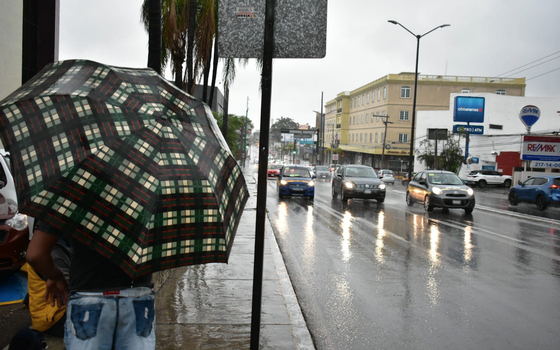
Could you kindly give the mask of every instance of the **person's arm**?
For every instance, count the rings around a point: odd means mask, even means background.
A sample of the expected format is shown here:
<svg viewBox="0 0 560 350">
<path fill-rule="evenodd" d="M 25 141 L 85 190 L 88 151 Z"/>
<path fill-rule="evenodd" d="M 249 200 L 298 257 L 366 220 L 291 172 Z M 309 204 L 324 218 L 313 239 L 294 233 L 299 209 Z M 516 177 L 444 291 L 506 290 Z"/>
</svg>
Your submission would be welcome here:
<svg viewBox="0 0 560 350">
<path fill-rule="evenodd" d="M 51 255 L 51 251 L 59 239 L 56 235 L 50 234 L 40 230 L 35 230 L 32 238 L 27 249 L 26 257 L 27 261 L 39 275 L 41 275 L 48 279 L 45 297 L 46 302 L 50 299 L 52 307 L 56 300 L 59 307 L 66 304 L 68 297 L 67 291 L 68 285 L 61 270 L 55 264 Z"/>
</svg>

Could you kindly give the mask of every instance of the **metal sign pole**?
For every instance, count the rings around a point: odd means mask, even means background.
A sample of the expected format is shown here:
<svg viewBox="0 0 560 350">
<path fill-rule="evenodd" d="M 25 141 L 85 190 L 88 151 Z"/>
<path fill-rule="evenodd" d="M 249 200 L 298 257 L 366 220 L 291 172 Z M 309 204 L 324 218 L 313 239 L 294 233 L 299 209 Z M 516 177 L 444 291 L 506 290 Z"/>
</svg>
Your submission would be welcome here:
<svg viewBox="0 0 560 350">
<path fill-rule="evenodd" d="M 251 323 L 250 350 L 259 350 L 261 314 L 264 249 L 266 214 L 267 184 L 267 170 L 271 105 L 272 69 L 274 41 L 275 0 L 266 0 L 264 39 L 263 66 L 262 75 L 262 89 L 261 126 L 259 148 L 259 158 L 257 208 L 255 250 Z"/>
</svg>

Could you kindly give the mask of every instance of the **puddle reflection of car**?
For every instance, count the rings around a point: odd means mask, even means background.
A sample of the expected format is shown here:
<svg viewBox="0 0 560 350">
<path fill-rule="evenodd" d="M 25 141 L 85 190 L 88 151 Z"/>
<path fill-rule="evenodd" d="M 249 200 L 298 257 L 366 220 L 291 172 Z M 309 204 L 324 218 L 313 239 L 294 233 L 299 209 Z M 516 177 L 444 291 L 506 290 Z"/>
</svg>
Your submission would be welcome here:
<svg viewBox="0 0 560 350">
<path fill-rule="evenodd" d="M 409 182 L 406 194 L 406 202 L 409 207 L 416 203 L 422 203 L 426 211 L 432 211 L 434 207 L 443 208 L 444 212 L 450 209 L 464 209 L 465 213 L 470 214 L 474 210 L 475 204 L 475 198 L 473 189 L 465 185 L 461 179 L 454 173 L 447 171 L 428 171 L 420 172 Z"/>
<path fill-rule="evenodd" d="M 29 241 L 29 232 L 27 216 L 18 212 L 17 196 L 14 181 L 9 169 L 8 164 L 4 156 L 0 156 L 0 259 L 0 273 L 8 273 L 19 269 L 25 262 L 25 254 Z"/>
<path fill-rule="evenodd" d="M 383 203 L 386 195 L 386 185 L 381 181 L 372 167 L 354 164 L 346 164 L 337 169 L 332 181 L 332 197 L 335 198 L 339 195 L 342 200 L 345 201 L 352 198 L 369 199 L 374 199 L 379 203 Z"/>
<path fill-rule="evenodd" d="M 520 182 L 511 188 L 509 192 L 508 199 L 511 205 L 516 205 L 521 202 L 535 203 L 539 210 L 545 210 L 550 205 L 560 205 L 560 175 L 540 175 L 531 177 L 522 183 Z"/>
<path fill-rule="evenodd" d="M 315 189 L 315 180 L 316 176 L 306 166 L 290 165 L 285 165 L 280 169 L 280 173 L 277 180 L 278 182 L 278 194 L 280 198 L 287 196 L 302 196 L 310 199 L 314 199 Z"/>
<path fill-rule="evenodd" d="M 328 166 L 315 166 L 314 170 L 317 180 L 326 180 L 330 179 L 331 175 L 330 174 L 330 170 Z"/>
</svg>

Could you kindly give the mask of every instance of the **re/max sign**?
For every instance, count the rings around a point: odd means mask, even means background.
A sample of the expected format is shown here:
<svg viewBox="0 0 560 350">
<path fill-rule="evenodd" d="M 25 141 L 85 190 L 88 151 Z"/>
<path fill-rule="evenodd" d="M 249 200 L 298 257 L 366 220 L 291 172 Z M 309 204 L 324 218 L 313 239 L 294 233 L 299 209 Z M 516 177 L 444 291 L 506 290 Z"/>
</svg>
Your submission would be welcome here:
<svg viewBox="0 0 560 350">
<path fill-rule="evenodd" d="M 542 143 L 534 144 L 530 143 L 528 144 L 527 145 L 527 150 L 533 152 L 550 152 L 554 153 L 558 151 L 557 150 L 558 145 L 544 144 L 540 144 Z"/>
</svg>

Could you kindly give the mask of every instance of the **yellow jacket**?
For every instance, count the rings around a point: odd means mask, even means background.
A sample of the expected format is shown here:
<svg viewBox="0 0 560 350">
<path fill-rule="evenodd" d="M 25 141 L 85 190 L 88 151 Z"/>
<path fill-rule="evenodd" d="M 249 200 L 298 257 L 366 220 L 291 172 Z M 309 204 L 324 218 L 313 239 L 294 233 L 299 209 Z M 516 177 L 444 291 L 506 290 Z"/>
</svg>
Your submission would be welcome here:
<svg viewBox="0 0 560 350">
<path fill-rule="evenodd" d="M 50 302 L 46 302 L 44 297 L 46 289 L 46 281 L 41 278 L 28 263 L 26 267 L 28 275 L 29 310 L 30 312 L 33 328 L 38 331 L 43 332 L 47 330 L 51 327 L 63 317 L 65 316 L 66 310 L 66 306 L 58 307 L 59 305 L 51 306 Z"/>
</svg>

